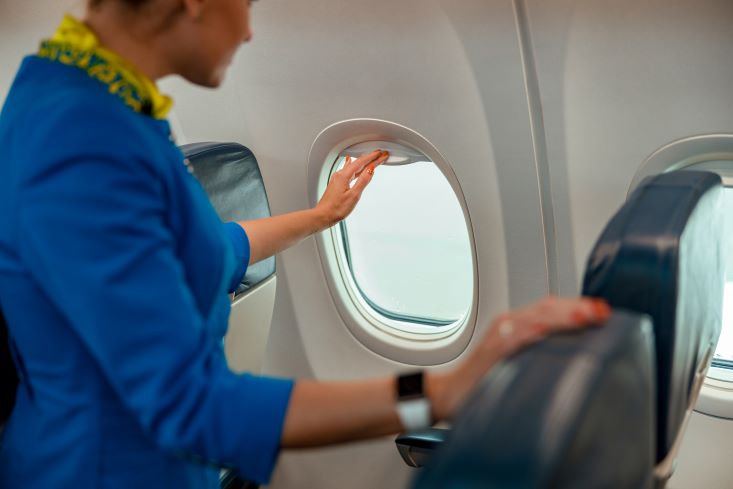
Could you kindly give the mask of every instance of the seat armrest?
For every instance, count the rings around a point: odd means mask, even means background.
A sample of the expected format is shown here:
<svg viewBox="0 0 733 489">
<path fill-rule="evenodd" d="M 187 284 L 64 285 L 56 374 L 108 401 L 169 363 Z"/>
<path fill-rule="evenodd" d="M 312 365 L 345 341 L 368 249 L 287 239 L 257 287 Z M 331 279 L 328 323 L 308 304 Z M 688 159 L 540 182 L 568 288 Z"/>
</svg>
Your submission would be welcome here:
<svg viewBox="0 0 733 489">
<path fill-rule="evenodd" d="M 444 441 L 448 435 L 449 429 L 431 428 L 424 430 L 400 434 L 395 441 L 399 452 L 406 464 L 412 467 L 423 467 L 430 456 Z"/>
<path fill-rule="evenodd" d="M 227 469 L 222 469 L 220 476 L 220 489 L 258 489 L 259 485 L 243 480 L 237 477 L 234 471 Z"/>
</svg>

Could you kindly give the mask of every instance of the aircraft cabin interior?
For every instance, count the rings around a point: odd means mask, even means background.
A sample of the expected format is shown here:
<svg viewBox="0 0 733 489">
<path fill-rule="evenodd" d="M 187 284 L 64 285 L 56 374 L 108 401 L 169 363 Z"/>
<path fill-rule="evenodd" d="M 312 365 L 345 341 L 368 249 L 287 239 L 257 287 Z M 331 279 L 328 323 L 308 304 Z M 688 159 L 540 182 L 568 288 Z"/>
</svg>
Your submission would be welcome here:
<svg viewBox="0 0 733 489">
<path fill-rule="evenodd" d="M 270 258 L 251 265 L 234 291 L 224 349 L 231 370 L 286 378 L 340 381 L 386 376 L 419 369 L 439 372 L 454 367 L 473 351 L 496 315 L 552 295 L 600 297 L 613 308 L 604 326 L 550 336 L 494 366 L 449 421 L 392 436 L 322 448 L 282 450 L 267 487 L 275 489 L 612 488 L 733 489 L 733 23 L 732 0 L 261 0 L 251 3 L 252 38 L 234 57 L 222 85 L 216 90 L 197 87 L 176 76 L 163 79 L 159 88 L 175 101 L 168 118 L 177 145 L 223 222 L 257 219 L 316 206 L 333 175 L 351 161 L 378 149 L 390 152 L 352 213 L 343 221 Z M 34 53 L 66 13 L 83 16 L 84 0 L 0 0 L 0 103 L 4 101 L 24 56 Z M 259 487 L 225 468 L 219 484 L 226 489 Z"/>
</svg>

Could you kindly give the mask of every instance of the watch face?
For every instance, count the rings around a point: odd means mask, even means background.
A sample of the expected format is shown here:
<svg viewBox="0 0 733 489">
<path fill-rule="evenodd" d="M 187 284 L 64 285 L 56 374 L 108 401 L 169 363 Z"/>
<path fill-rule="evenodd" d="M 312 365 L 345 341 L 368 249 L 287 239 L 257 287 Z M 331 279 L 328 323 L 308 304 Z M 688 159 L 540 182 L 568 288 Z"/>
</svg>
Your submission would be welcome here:
<svg viewBox="0 0 733 489">
<path fill-rule="evenodd" d="M 398 393 L 399 401 L 424 397 L 423 382 L 423 372 L 418 372 L 412 374 L 402 375 L 398 377 Z"/>
</svg>

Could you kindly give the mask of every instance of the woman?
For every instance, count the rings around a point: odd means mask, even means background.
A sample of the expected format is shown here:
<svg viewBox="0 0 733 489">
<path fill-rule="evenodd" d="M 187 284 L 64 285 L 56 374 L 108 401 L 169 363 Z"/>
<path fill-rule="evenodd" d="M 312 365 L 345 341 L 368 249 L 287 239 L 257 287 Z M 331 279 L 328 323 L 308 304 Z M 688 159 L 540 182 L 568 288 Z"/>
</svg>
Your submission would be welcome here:
<svg viewBox="0 0 733 489">
<path fill-rule="evenodd" d="M 267 482 L 280 448 L 317 446 L 388 434 L 448 418 L 488 369 L 508 355 L 554 331 L 578 328 L 605 320 L 610 312 L 604 303 L 585 299 L 551 299 L 501 316 L 466 360 L 451 371 L 355 382 L 328 383 L 306 380 L 296 381 L 235 374 L 228 370 L 221 346 L 229 312 L 228 292 L 237 284 L 247 266 L 341 220 L 351 212 L 376 168 L 388 155 L 378 151 L 351 162 L 334 177 L 316 208 L 252 222 L 221 224 L 175 146 L 165 116 L 172 102 L 157 91 L 154 80 L 175 73 L 200 86 L 217 87 L 236 49 L 251 38 L 247 0 L 91 0 L 83 23 L 67 16 L 51 39 L 43 42 L 37 54 L 24 59 L 0 117 L 0 303 L 7 319 L 11 347 L 20 379 L 15 407 L 4 432 L 0 454 L 0 487 L 47 488 L 218 487 L 218 467 L 231 467 L 249 480 Z M 399 394 L 423 395 L 428 412 L 400 410 Z"/>
</svg>

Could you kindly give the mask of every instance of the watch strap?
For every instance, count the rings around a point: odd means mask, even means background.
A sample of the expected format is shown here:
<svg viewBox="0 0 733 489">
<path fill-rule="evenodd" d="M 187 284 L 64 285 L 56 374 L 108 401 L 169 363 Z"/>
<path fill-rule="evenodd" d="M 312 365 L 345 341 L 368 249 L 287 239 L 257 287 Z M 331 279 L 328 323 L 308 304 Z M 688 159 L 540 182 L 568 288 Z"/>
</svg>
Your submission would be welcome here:
<svg viewBox="0 0 733 489">
<path fill-rule="evenodd" d="M 425 396 L 424 387 L 424 371 L 419 371 L 414 373 L 399 375 L 397 379 L 397 405 L 396 407 L 398 415 L 405 431 L 412 431 L 424 429 L 432 425 L 431 405 L 430 400 Z"/>
<path fill-rule="evenodd" d="M 414 399 L 397 403 L 397 412 L 404 430 L 408 432 L 426 429 L 432 425 L 431 404 L 427 398 L 423 397 L 422 398 Z"/>
</svg>

